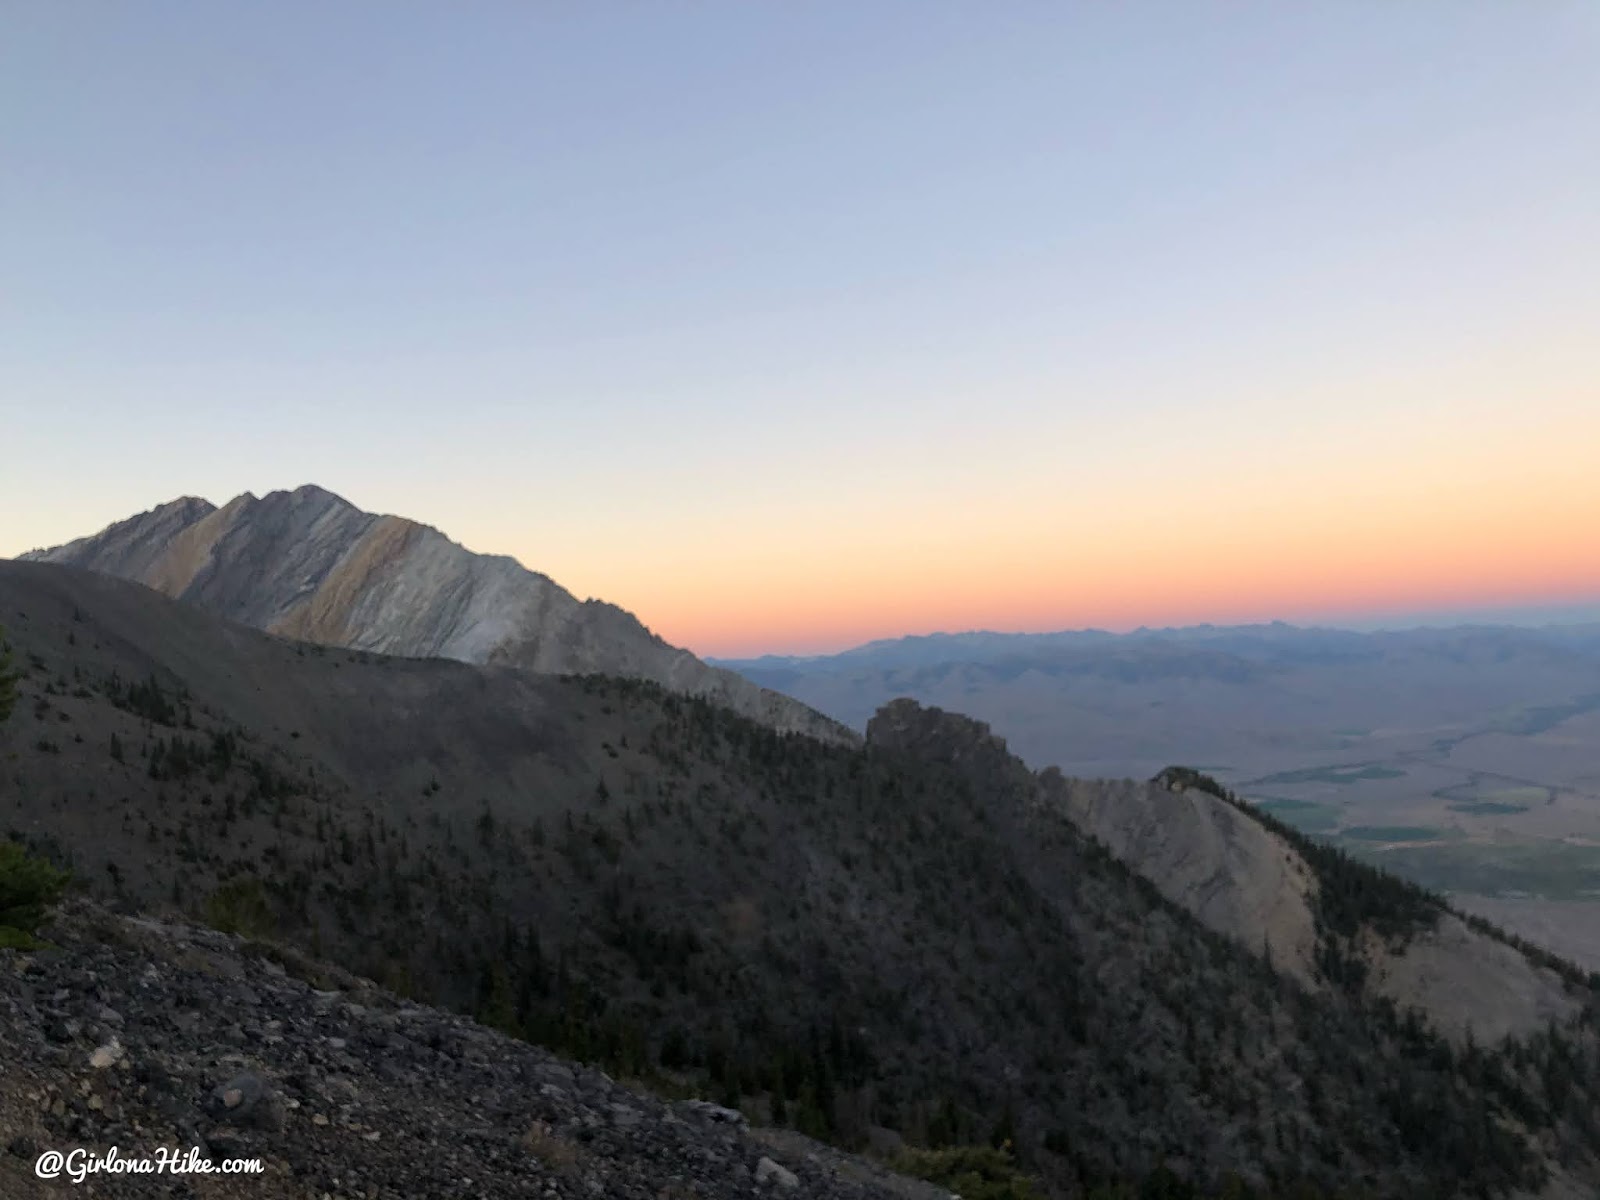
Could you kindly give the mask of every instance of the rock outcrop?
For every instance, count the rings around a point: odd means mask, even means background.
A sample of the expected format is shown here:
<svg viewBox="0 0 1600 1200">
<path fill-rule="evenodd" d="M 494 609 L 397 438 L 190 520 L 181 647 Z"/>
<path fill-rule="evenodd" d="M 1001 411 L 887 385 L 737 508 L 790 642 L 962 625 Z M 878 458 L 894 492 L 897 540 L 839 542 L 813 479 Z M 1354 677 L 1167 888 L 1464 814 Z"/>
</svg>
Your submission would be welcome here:
<svg viewBox="0 0 1600 1200">
<path fill-rule="evenodd" d="M 181 498 L 72 543 L 23 556 L 30 560 L 68 564 L 136 581 L 235 621 L 294 639 L 394 655 L 444 658 L 558 674 L 608 674 L 645 679 L 710 700 L 773 727 L 836 742 L 855 741 L 855 734 L 797 701 L 765 689 L 661 640 L 624 609 L 596 600 L 581 601 L 545 576 L 529 570 L 509 557 L 473 554 L 434 529 L 399 517 L 368 514 L 322 488 L 307 486 L 258 498 L 246 492 L 220 508 L 198 498 Z"/>
<path fill-rule="evenodd" d="M 1070 780 L 1052 769 L 1041 774 L 1044 791 L 1078 826 L 1210 928 L 1252 949 L 1268 953 L 1273 963 L 1313 989 L 1324 985 L 1317 967 L 1319 876 L 1294 845 L 1240 808 L 1202 789 L 1155 781 L 1147 783 Z M 1368 968 L 1365 985 L 1370 992 L 1417 1011 L 1457 1044 L 1533 1034 L 1577 1015 L 1582 1003 L 1557 974 L 1506 942 L 1476 930 L 1442 907 L 1433 926 L 1393 940 L 1367 933 L 1358 949 Z"/>
<path fill-rule="evenodd" d="M 1046 794 L 1073 822 L 1150 881 L 1166 896 L 1210 927 L 1255 951 L 1267 951 L 1274 965 L 1307 984 L 1314 984 L 1317 935 L 1313 907 L 1317 885 L 1315 874 L 1294 849 L 1243 812 L 1199 790 L 1171 791 L 1155 782 L 1070 780 L 1051 768 L 1040 776 Z"/>
<path fill-rule="evenodd" d="M 902 698 L 887 705 L 868 724 L 868 744 L 899 749 L 955 766 L 991 795 L 998 789 L 1033 797 L 1033 802 L 1057 812 L 1203 924 L 1253 952 L 1266 954 L 1274 965 L 1314 992 L 1327 986 L 1319 967 L 1318 873 L 1292 843 L 1241 808 L 1199 787 L 1182 787 L 1169 772 L 1150 782 L 1073 779 L 1052 767 L 1032 776 L 987 724 Z M 1441 906 L 1434 927 L 1387 939 L 1366 930 L 1357 949 L 1366 967 L 1366 991 L 1417 1011 L 1455 1043 L 1497 1041 L 1511 1035 L 1525 1037 L 1577 1016 L 1582 1001 L 1557 973 L 1509 943 L 1474 929 Z"/>
<path fill-rule="evenodd" d="M 1369 987 L 1402 1007 L 1421 1010 L 1456 1043 L 1463 1043 L 1470 1037 L 1481 1043 L 1494 1043 L 1508 1036 L 1525 1037 L 1570 1019 L 1583 1007 L 1554 971 L 1536 964 L 1515 947 L 1476 931 L 1454 913 L 1445 913 L 1435 928 L 1415 935 L 1402 946 L 1390 946 L 1375 938 L 1368 943 Z"/>
</svg>

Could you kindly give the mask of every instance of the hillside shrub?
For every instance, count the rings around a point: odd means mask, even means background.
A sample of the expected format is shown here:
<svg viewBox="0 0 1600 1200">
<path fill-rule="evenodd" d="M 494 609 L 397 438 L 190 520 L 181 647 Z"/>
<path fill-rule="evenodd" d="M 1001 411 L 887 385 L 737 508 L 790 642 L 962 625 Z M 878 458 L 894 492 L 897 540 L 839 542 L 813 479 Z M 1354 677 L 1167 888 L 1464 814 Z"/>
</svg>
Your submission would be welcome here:
<svg viewBox="0 0 1600 1200">
<path fill-rule="evenodd" d="M 1038 1194 L 1032 1180 L 1017 1169 L 1010 1153 L 1005 1149 L 982 1145 L 967 1145 L 935 1150 L 909 1149 L 899 1154 L 893 1165 L 901 1173 L 935 1184 L 967 1200 L 1037 1200 Z"/>
<path fill-rule="evenodd" d="M 37 943 L 32 936 L 48 908 L 58 901 L 69 879 L 69 873 L 53 866 L 46 860 L 29 854 L 21 842 L 0 840 L 0 948 L 33 948 Z"/>
</svg>

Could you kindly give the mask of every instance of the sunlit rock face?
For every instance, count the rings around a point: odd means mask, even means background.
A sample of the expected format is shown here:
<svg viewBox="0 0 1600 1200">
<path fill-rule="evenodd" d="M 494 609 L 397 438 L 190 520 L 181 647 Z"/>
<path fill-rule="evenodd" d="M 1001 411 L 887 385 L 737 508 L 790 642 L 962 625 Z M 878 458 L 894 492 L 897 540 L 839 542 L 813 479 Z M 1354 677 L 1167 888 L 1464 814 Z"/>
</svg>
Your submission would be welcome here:
<svg viewBox="0 0 1600 1200">
<path fill-rule="evenodd" d="M 556 583 L 507 557 L 473 554 L 432 528 L 403 518 L 366 513 L 325 489 L 309 486 L 259 497 L 246 493 L 220 508 L 196 497 L 179 499 L 70 544 L 24 556 L 34 560 L 73 565 L 139 582 L 232 620 L 296 639 L 394 655 L 443 658 L 562 674 L 600 673 L 645 679 L 710 700 L 777 728 L 835 741 L 855 740 L 849 731 L 798 702 L 702 662 L 688 651 L 668 645 L 625 610 L 596 600 L 580 601 Z"/>
</svg>

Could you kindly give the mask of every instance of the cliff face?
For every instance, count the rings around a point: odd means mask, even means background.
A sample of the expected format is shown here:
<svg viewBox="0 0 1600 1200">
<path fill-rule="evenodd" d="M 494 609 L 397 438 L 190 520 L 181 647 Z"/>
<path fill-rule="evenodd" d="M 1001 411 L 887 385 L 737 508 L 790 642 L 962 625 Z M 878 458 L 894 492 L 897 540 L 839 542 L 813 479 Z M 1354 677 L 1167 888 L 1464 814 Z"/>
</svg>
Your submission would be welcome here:
<svg viewBox="0 0 1600 1200">
<path fill-rule="evenodd" d="M 64 546 L 24 556 L 32 560 L 73 565 L 139 582 L 226 618 L 296 639 L 408 657 L 438 657 L 559 674 L 609 674 L 646 679 L 685 693 L 700 695 L 778 729 L 845 743 L 855 735 L 795 700 L 764 689 L 662 641 L 625 610 L 599 601 L 580 601 L 551 580 L 506 557 L 473 554 L 432 528 L 398 517 L 368 514 L 324 489 L 308 486 L 259 498 L 246 493 L 219 509 L 203 500 L 183 498 Z"/>
<path fill-rule="evenodd" d="M 1319 876 L 1290 842 L 1238 808 L 1201 789 L 1150 783 L 1088 781 L 1066 778 L 1053 769 L 1040 774 L 1044 795 L 1077 825 L 1205 925 L 1250 949 L 1268 951 L 1274 964 L 1314 990 L 1325 986 L 1317 966 Z M 1526 1037 L 1577 1015 L 1582 1003 L 1553 972 L 1506 943 L 1469 927 L 1456 914 L 1440 911 L 1432 926 L 1397 940 L 1364 933 L 1357 950 L 1368 969 L 1365 986 L 1370 993 L 1417 1010 L 1453 1041 Z"/>
<path fill-rule="evenodd" d="M 1314 992 L 1329 987 L 1319 968 L 1319 873 L 1291 843 L 1241 809 L 1201 789 L 1150 782 L 1074 779 L 1052 768 L 1031 776 L 987 724 L 902 699 L 885 706 L 868 725 L 868 744 L 895 747 L 953 767 L 989 792 L 1001 788 L 1061 815 L 1202 924 L 1254 953 L 1266 952 L 1274 966 Z M 1455 1043 L 1529 1036 L 1578 1015 L 1582 1001 L 1553 970 L 1440 908 L 1431 925 L 1402 938 L 1385 938 L 1366 930 L 1352 949 L 1366 965 L 1365 992 L 1417 1011 Z"/>
<path fill-rule="evenodd" d="M 1103 843 L 1111 853 L 1151 880 L 1166 897 L 1191 912 L 1206 925 L 1257 952 L 1266 947 L 1275 965 L 1306 984 L 1315 986 L 1316 927 L 1312 909 L 1318 884 L 1313 871 L 1290 846 L 1244 813 L 1197 789 L 1174 793 L 1155 783 L 1085 781 L 1067 778 L 1052 770 L 1042 775 L 1046 795 L 1076 824 Z"/>
</svg>

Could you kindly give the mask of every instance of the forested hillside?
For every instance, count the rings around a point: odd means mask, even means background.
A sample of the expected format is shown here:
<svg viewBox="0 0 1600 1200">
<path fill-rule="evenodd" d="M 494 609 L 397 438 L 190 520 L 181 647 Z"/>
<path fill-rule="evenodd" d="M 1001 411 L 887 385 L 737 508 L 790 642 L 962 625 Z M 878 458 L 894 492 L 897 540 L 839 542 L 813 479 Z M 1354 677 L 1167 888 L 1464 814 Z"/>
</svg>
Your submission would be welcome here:
<svg viewBox="0 0 1600 1200">
<path fill-rule="evenodd" d="M 227 625 L 135 586 L 49 565 L 0 564 L 0 606 L 23 671 L 17 715 L 0 731 L 0 827 L 71 867 L 84 887 L 130 910 L 183 911 L 221 927 L 328 956 L 407 994 L 457 1007 L 496 1027 L 679 1093 L 694 1092 L 847 1146 L 1004 1144 L 1051 1195 L 1152 1178 L 1203 1193 L 1454 1197 L 1596 1179 L 1595 1015 L 1515 1044 L 1456 1048 L 1415 1018 L 1338 987 L 1314 994 L 1173 906 L 1041 799 L 1039 780 L 980 725 L 908 703 L 885 708 L 860 749 L 784 734 L 650 684 L 595 677 L 565 679 L 308 647 Z M 1414 914 L 1383 901 L 1349 912 L 1381 934 Z"/>
</svg>

